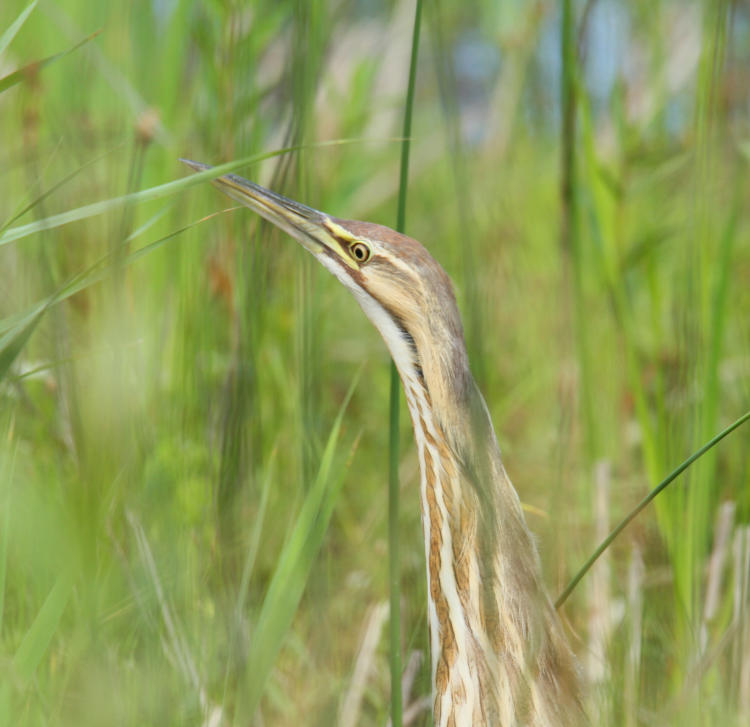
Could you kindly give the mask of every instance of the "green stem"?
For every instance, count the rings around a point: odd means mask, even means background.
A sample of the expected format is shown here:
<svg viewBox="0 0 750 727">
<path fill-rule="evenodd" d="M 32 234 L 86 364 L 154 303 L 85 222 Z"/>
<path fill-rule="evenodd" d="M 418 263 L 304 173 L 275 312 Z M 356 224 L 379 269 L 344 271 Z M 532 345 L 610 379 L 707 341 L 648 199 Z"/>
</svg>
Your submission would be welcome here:
<svg viewBox="0 0 750 727">
<path fill-rule="evenodd" d="M 601 544 L 569 583 L 555 602 L 555 608 L 559 609 L 565 602 L 582 578 L 615 539 L 635 517 L 673 481 L 692 464 L 737 428 L 750 419 L 750 410 L 718 434 L 689 457 L 681 464 L 665 479 L 648 494 L 614 529 Z"/>
<path fill-rule="evenodd" d="M 400 631 L 400 567 L 399 544 L 399 481 L 398 474 L 399 452 L 399 377 L 395 365 L 391 363 L 390 392 L 389 468 L 389 573 L 390 595 L 390 664 L 391 686 L 391 714 L 393 727 L 401 727 L 402 723 L 401 656 Z"/>
<path fill-rule="evenodd" d="M 389 571 L 390 593 L 390 665 L 391 687 L 391 722 L 394 727 L 402 727 L 401 657 L 400 630 L 400 568 L 399 545 L 399 480 L 398 475 L 399 453 L 399 375 L 393 362 L 391 366 L 390 391 L 389 470 Z M 409 74 L 403 129 L 403 138 L 401 150 L 400 179 L 396 230 L 403 233 L 405 229 L 406 203 L 412 117 L 421 16 L 422 0 L 416 0 Z"/>
<path fill-rule="evenodd" d="M 405 229 L 406 201 L 408 182 L 408 173 L 413 105 L 420 29 L 422 0 L 417 0 L 416 5 L 413 32 L 409 75 L 406 104 L 404 118 L 401 152 L 400 180 L 396 230 L 403 233 Z"/>
</svg>

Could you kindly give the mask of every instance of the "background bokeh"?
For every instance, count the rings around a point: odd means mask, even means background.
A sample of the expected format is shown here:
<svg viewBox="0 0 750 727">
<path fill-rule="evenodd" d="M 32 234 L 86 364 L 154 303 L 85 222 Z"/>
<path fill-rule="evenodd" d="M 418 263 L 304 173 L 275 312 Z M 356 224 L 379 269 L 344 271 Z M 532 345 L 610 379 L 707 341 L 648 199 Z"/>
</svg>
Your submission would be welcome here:
<svg viewBox="0 0 750 727">
<path fill-rule="evenodd" d="M 389 714 L 387 536 L 388 359 L 385 347 L 350 295 L 291 241 L 205 184 L 153 188 L 187 176 L 179 156 L 214 163 L 293 148 L 241 169 L 240 173 L 335 216 L 395 224 L 401 131 L 414 11 L 413 0 L 39 0 L 5 0 L 0 15 L 0 723 L 18 725 L 385 725 Z M 750 248 L 747 170 L 750 147 L 750 5 L 744 0 L 425 0 L 416 90 L 406 231 L 424 243 L 454 279 L 474 373 L 485 394 L 509 471 L 537 538 L 553 599 L 610 528 L 677 464 L 750 407 Z M 741 428 L 695 465 L 625 532 L 561 610 L 587 680 L 594 725 L 744 725 L 750 721 L 750 434 Z M 402 628 L 407 723 L 430 725 L 424 570 L 417 463 L 408 417 L 402 406 L 401 445 Z"/>
</svg>

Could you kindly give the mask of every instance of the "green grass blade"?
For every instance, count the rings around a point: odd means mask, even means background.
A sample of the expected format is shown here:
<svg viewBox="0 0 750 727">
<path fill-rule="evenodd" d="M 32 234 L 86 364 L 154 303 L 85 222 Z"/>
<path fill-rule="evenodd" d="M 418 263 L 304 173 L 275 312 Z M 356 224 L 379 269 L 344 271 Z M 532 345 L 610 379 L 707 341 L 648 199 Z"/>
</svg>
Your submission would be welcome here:
<svg viewBox="0 0 750 727">
<path fill-rule="evenodd" d="M 0 246 L 28 237 L 34 234 L 100 215 L 127 205 L 151 201 L 170 196 L 196 185 L 253 164 L 281 155 L 309 148 L 316 148 L 357 143 L 362 143 L 363 139 L 339 139 L 330 141 L 287 147 L 268 152 L 248 156 L 169 182 L 146 189 L 93 203 L 44 218 L 28 224 L 7 229 L 0 236 Z"/>
<path fill-rule="evenodd" d="M 97 36 L 102 31 L 98 30 L 85 38 L 70 48 L 37 61 L 32 62 L 0 79 L 0 93 L 28 78 L 33 78 L 36 73 L 52 63 L 63 58 L 72 53 Z"/>
<path fill-rule="evenodd" d="M 112 271 L 112 262 L 117 253 L 113 251 L 104 256 L 84 271 L 75 275 L 48 297 L 32 305 L 25 311 L 0 320 L 0 333 L 23 327 L 46 308 L 51 307 L 71 297 L 77 293 L 103 280 Z M 227 212 L 240 208 L 234 207 L 211 214 L 178 229 L 148 244 L 129 254 L 119 265 L 127 266 L 156 250 L 172 239 L 195 226 Z M 168 211 L 168 207 L 157 213 L 127 238 L 126 242 L 132 241 L 158 221 Z"/>
<path fill-rule="evenodd" d="M 17 18 L 0 37 L 0 57 L 3 54 L 38 3 L 38 0 L 32 0 L 32 2 L 21 12 Z"/>
<path fill-rule="evenodd" d="M 391 692 L 391 717 L 394 727 L 400 727 L 402 722 L 401 655 L 401 643 L 400 608 L 401 598 L 400 575 L 399 500 L 400 489 L 398 472 L 399 458 L 399 431 L 400 379 L 395 364 L 391 361 L 390 376 L 389 443 L 389 494 L 388 505 L 389 569 L 389 594 L 390 612 L 389 645 Z"/>
<path fill-rule="evenodd" d="M 12 724 L 11 713 L 11 707 L 10 688 L 9 684 L 6 682 L 0 685 L 0 724 L 7 725 Z"/>
<path fill-rule="evenodd" d="M 7 332 L 0 337 L 0 382 L 4 379 L 13 363 L 23 348 L 26 344 L 41 318 L 44 311 L 44 306 L 41 310 L 24 321 L 17 327 Z"/>
<path fill-rule="evenodd" d="M 422 0 L 417 0 L 415 10 L 408 84 L 404 115 L 403 132 L 401 146 L 400 175 L 396 230 L 403 233 L 405 229 L 408 182 L 411 133 L 413 110 L 421 19 Z"/>
<path fill-rule="evenodd" d="M 359 377 L 358 373 L 349 389 L 337 415 L 327 441 L 316 478 L 306 496 L 291 535 L 281 553 L 258 618 L 248 658 L 248 673 L 251 677 L 241 698 L 243 713 L 253 715 L 262 696 L 267 681 L 291 624 L 304 590 L 310 570 L 324 538 L 343 478 L 343 474 L 332 478 L 332 470 L 343 417 Z"/>
<path fill-rule="evenodd" d="M 0 320 L 0 333 L 4 334 L 0 340 L 0 378 L 2 378 L 5 356 L 11 357 L 7 364 L 9 366 L 27 340 L 38 320 L 46 309 L 68 299 L 77 293 L 103 280 L 111 271 L 116 251 L 112 251 L 85 270 L 75 275 L 46 298 L 32 305 L 25 311 Z M 204 217 L 186 226 L 180 228 L 148 244 L 129 254 L 119 265 L 127 266 L 156 250 L 172 239 L 195 226 L 224 213 L 239 208 L 233 207 Z M 166 213 L 166 209 L 160 211 L 142 226 L 125 240 L 130 242 L 154 224 Z M 14 346 L 17 341 L 20 344 L 17 351 Z M 23 335 L 25 330 L 28 334 L 24 339 Z"/>
<path fill-rule="evenodd" d="M 566 587 L 555 602 L 555 607 L 559 609 L 565 602 L 580 581 L 596 561 L 635 517 L 673 481 L 696 461 L 728 435 L 750 419 L 750 410 L 719 433 L 684 461 L 645 497 L 639 503 L 612 531 L 580 569 Z"/>
<path fill-rule="evenodd" d="M 25 682 L 30 681 L 41 661 L 51 642 L 73 589 L 72 571 L 68 569 L 60 575 L 28 631 L 25 635 L 13 658 L 13 665 L 16 676 Z"/>
<path fill-rule="evenodd" d="M 0 226 L 0 234 L 29 211 L 40 204 L 57 190 L 65 186 L 82 172 L 91 166 L 105 158 L 111 154 L 111 150 L 108 151 L 91 159 L 63 177 L 38 195 L 38 196 L 25 204 L 22 204 L 18 210 L 9 217 L 7 221 Z"/>
<path fill-rule="evenodd" d="M 399 424 L 400 380 L 395 364 L 391 361 L 390 374 L 389 459 L 389 510 L 388 521 L 389 543 L 390 625 L 389 633 L 390 643 L 391 717 L 393 727 L 402 727 L 402 696 L 401 677 L 402 673 L 400 607 L 401 600 L 399 526 Z M 405 106 L 401 152 L 399 193 L 396 230 L 403 233 L 405 229 L 411 131 L 421 18 L 422 1 L 416 1 L 407 93 Z"/>
<path fill-rule="evenodd" d="M 8 539 L 8 534 L 10 518 L 10 508 L 7 502 L 5 512 L 2 524 L 2 533 L 0 533 L 0 632 L 2 629 L 2 625 L 4 612 L 5 590 L 7 567 Z"/>
<path fill-rule="evenodd" d="M 255 563 L 261 540 L 270 490 L 274 472 L 274 462 L 277 450 L 273 449 L 271 459 L 263 482 L 258 510 L 249 539 L 248 551 L 243 568 L 236 608 L 237 613 L 241 614 L 244 610 L 248 587 Z"/>
<path fill-rule="evenodd" d="M 23 313 L 14 315 L 0 321 L 0 382 L 6 376 L 11 366 L 26 344 L 47 309 L 71 297 L 77 293 L 105 279 L 111 272 L 114 264 L 126 267 L 155 250 L 192 227 L 227 211 L 225 210 L 207 216 L 175 231 L 129 254 L 124 260 L 115 262 L 117 254 L 116 250 L 109 253 L 85 271 L 74 276 L 56 291 L 45 299 L 35 304 Z M 162 210 L 126 239 L 131 240 L 150 226 L 164 214 Z"/>
<path fill-rule="evenodd" d="M 103 214 L 129 204 L 147 202 L 173 195 L 199 183 L 206 181 L 244 166 L 289 150 L 279 150 L 270 154 L 256 155 L 215 167 L 211 169 L 170 182 L 133 193 L 97 202 L 77 208 L 24 225 L 7 229 L 0 237 L 0 246 L 46 230 L 52 229 Z"/>
<path fill-rule="evenodd" d="M 2 516 L 2 530 L 0 530 L 0 633 L 2 633 L 5 597 L 5 591 L 7 571 L 7 564 L 9 533 L 10 515 L 11 506 L 10 487 L 7 487 L 3 505 L 4 514 Z M 3 482 L 8 483 L 12 481 L 14 461 L 16 460 L 13 452 L 10 457 L 10 461 L 3 469 Z"/>
</svg>

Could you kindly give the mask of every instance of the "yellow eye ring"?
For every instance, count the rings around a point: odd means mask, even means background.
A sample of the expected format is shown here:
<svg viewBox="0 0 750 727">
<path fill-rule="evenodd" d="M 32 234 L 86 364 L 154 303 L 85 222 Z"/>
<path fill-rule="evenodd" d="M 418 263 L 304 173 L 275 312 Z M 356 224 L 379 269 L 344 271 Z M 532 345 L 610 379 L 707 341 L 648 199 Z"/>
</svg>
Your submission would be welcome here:
<svg viewBox="0 0 750 727">
<path fill-rule="evenodd" d="M 355 260 L 360 264 L 365 263 L 368 261 L 371 255 L 371 250 L 368 245 L 360 241 L 353 242 L 350 247 L 350 253 Z"/>
</svg>

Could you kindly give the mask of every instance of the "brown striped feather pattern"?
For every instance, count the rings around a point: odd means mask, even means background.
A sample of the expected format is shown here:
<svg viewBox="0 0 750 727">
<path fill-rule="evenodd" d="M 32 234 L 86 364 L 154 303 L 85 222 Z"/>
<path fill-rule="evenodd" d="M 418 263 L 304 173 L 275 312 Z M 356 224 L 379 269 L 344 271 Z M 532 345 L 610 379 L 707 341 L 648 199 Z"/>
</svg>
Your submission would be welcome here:
<svg viewBox="0 0 750 727">
<path fill-rule="evenodd" d="M 515 491 L 505 471 L 489 413 L 471 375 L 460 318 L 450 278 L 419 242 L 379 225 L 333 218 L 236 176 L 230 175 L 213 180 L 217 186 L 293 236 L 350 290 L 386 342 L 401 377 L 413 425 L 420 465 L 420 497 L 425 548 L 435 727 L 503 726 L 559 727 L 586 724 L 576 662 L 543 585 L 538 554 Z M 187 161 L 192 168 L 201 171 L 207 166 Z"/>
</svg>

